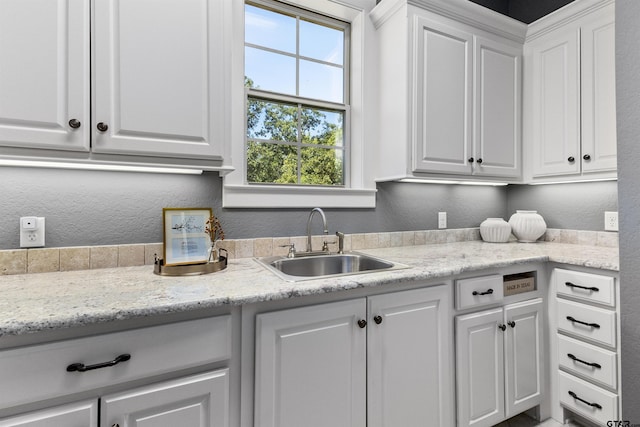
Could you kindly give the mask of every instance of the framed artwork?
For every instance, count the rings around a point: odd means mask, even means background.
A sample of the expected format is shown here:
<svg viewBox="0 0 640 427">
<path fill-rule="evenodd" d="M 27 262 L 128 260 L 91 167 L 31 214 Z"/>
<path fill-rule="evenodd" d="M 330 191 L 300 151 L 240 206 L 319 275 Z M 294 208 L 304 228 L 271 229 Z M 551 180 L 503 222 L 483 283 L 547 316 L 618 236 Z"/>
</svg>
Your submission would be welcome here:
<svg viewBox="0 0 640 427">
<path fill-rule="evenodd" d="M 206 231 L 206 223 L 212 215 L 212 208 L 163 208 L 163 230 L 164 266 L 206 263 L 208 261 L 211 244 L 210 236 Z"/>
</svg>

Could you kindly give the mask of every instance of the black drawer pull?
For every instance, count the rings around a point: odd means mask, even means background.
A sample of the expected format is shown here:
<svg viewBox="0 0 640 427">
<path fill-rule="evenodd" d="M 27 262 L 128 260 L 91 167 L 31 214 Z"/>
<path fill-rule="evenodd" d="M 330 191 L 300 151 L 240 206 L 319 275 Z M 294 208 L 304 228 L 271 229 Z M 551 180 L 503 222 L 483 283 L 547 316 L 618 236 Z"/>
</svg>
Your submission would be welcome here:
<svg viewBox="0 0 640 427">
<path fill-rule="evenodd" d="M 122 362 L 130 360 L 131 358 L 130 354 L 121 354 L 114 359 L 110 361 L 87 366 L 82 363 L 75 363 L 68 366 L 66 370 L 69 372 L 82 372 L 108 367 L 114 366 Z"/>
<path fill-rule="evenodd" d="M 472 294 L 474 296 L 490 295 L 493 294 L 493 289 L 488 289 L 488 290 L 483 292 L 473 291 Z"/>
<path fill-rule="evenodd" d="M 582 360 L 578 358 L 572 354 L 568 353 L 567 356 L 568 357 L 572 360 L 594 368 L 601 369 L 601 365 L 597 363 L 591 362 L 587 362 Z"/>
<path fill-rule="evenodd" d="M 585 400 L 577 396 L 577 394 L 571 391 L 567 391 L 569 392 L 567 393 L 575 399 L 581 402 L 590 406 L 598 409 L 602 409 L 602 407 L 600 404 L 596 403 L 592 403 Z"/>
<path fill-rule="evenodd" d="M 574 284 L 571 282 L 565 282 L 565 285 L 569 287 L 583 289 L 595 292 L 599 292 L 599 288 L 595 287 L 587 287 L 579 285 Z"/>
<path fill-rule="evenodd" d="M 566 319 L 574 323 L 582 324 L 583 325 L 598 329 L 600 328 L 600 325 L 596 323 L 589 323 L 577 320 L 571 316 L 567 316 Z"/>
</svg>

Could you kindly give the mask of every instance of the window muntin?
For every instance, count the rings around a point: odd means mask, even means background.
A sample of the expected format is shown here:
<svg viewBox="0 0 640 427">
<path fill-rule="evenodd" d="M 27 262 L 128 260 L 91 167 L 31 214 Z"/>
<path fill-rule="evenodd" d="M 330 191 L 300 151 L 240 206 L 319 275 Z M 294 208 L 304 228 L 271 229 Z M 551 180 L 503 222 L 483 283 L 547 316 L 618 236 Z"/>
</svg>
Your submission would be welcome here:
<svg viewBox="0 0 640 427">
<path fill-rule="evenodd" d="M 245 3 L 245 73 L 247 126 L 246 159 L 246 179 L 247 183 L 344 186 L 346 181 L 345 162 L 347 148 L 345 127 L 348 115 L 348 60 L 345 55 L 348 50 L 348 24 L 271 1 Z"/>
</svg>

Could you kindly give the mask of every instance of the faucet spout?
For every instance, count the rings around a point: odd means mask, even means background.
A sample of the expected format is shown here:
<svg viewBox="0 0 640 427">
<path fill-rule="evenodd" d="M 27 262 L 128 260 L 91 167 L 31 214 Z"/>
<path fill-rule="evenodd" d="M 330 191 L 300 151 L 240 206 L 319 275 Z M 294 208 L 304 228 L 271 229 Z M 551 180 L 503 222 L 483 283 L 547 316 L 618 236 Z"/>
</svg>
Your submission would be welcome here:
<svg viewBox="0 0 640 427">
<path fill-rule="evenodd" d="M 313 217 L 316 212 L 320 214 L 323 222 L 323 231 L 325 235 L 328 235 L 328 229 L 327 224 L 326 217 L 322 209 L 316 207 L 311 210 L 308 220 L 307 225 L 307 252 L 312 252 L 311 224 Z"/>
</svg>

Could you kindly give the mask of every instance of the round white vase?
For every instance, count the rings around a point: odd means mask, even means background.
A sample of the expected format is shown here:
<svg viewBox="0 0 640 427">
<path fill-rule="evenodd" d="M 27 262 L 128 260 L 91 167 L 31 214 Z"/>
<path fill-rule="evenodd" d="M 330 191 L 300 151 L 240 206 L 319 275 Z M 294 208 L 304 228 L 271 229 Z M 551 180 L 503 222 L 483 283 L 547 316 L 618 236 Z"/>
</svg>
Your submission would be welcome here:
<svg viewBox="0 0 640 427">
<path fill-rule="evenodd" d="M 516 213 L 511 216 L 509 223 L 511 226 L 513 234 L 515 235 L 519 242 L 534 242 L 544 234 L 547 228 L 546 223 L 541 215 L 534 211 L 517 210 Z"/>
<path fill-rule="evenodd" d="M 506 222 L 503 218 L 488 218 L 480 224 L 480 232 L 482 239 L 486 242 L 503 243 L 508 241 L 510 237 L 512 229 L 510 224 Z"/>
</svg>

